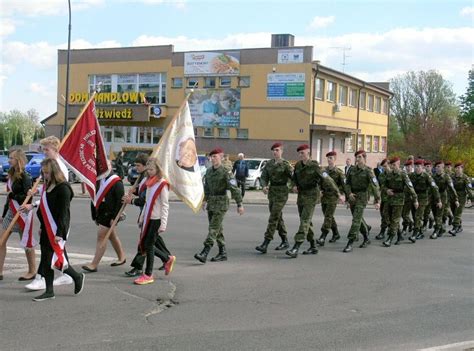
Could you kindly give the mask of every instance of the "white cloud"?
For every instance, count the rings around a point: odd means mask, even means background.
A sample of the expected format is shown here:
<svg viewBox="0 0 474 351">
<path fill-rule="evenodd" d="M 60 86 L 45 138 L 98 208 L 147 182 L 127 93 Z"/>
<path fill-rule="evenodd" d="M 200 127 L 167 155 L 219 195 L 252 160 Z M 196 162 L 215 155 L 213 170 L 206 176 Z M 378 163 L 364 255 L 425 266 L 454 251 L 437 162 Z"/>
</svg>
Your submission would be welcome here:
<svg viewBox="0 0 474 351">
<path fill-rule="evenodd" d="M 335 16 L 327 16 L 325 17 L 315 16 L 309 25 L 309 28 L 312 29 L 317 29 L 326 27 L 331 24 L 335 21 Z"/>
<path fill-rule="evenodd" d="M 473 16 L 474 14 L 474 7 L 470 6 L 472 7 L 465 7 L 461 10 L 460 14 L 461 16 L 466 17 Z"/>
<path fill-rule="evenodd" d="M 2 18 L 4 19 L 0 19 L 0 37 L 5 37 L 15 32 L 16 24 L 12 19 L 6 18 Z"/>
<path fill-rule="evenodd" d="M 50 98 L 55 96 L 56 94 L 56 83 L 52 82 L 46 85 L 36 82 L 31 82 L 29 85 L 29 91 L 42 97 L 46 98 Z"/>
<path fill-rule="evenodd" d="M 169 4 L 175 6 L 176 8 L 183 9 L 186 7 L 186 0 L 137 0 L 137 2 L 142 3 L 146 5 L 156 5 Z"/>
<path fill-rule="evenodd" d="M 2 16 L 6 17 L 16 15 L 29 16 L 33 17 L 38 16 L 59 15 L 68 14 L 68 3 L 64 0 L 2 0 L 1 11 L 2 9 Z M 101 5 L 105 4 L 105 0 L 77 0 L 71 2 L 72 11 L 84 10 Z"/>
</svg>

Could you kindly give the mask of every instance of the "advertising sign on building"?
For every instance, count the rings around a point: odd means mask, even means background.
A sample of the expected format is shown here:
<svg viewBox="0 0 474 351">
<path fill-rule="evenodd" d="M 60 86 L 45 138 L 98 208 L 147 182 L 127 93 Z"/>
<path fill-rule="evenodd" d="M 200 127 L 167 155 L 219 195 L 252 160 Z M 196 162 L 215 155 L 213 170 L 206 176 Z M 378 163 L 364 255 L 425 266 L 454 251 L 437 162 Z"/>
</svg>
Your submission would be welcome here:
<svg viewBox="0 0 474 351">
<path fill-rule="evenodd" d="M 272 101 L 300 101 L 304 100 L 305 96 L 305 73 L 273 73 L 267 75 L 267 100 Z"/>
<path fill-rule="evenodd" d="M 285 49 L 283 50 L 278 50 L 278 64 L 304 63 L 303 62 L 304 56 L 304 50 L 302 49 Z"/>
<path fill-rule="evenodd" d="M 240 89 L 194 89 L 194 90 L 189 99 L 189 105 L 194 127 L 240 127 Z"/>
<path fill-rule="evenodd" d="M 240 52 L 193 52 L 189 53 L 184 53 L 184 75 L 188 76 L 197 75 L 238 75 L 240 71 Z"/>
</svg>

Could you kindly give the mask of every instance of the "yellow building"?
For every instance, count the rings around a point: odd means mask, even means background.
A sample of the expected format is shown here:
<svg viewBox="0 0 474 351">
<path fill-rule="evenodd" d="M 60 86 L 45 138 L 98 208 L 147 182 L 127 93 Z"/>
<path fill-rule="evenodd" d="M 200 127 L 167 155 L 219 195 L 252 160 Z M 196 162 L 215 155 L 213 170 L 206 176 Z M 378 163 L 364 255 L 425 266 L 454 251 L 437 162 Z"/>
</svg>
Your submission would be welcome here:
<svg viewBox="0 0 474 351">
<path fill-rule="evenodd" d="M 282 141 L 286 148 L 284 156 L 288 159 L 297 159 L 296 147 L 302 143 L 311 143 L 313 159 L 322 160 L 329 149 L 339 153 L 338 163 L 343 164 L 346 157 L 351 157 L 356 149 L 367 149 L 369 163 L 373 165 L 386 156 L 389 101 L 391 94 L 387 84 L 369 83 L 321 65 L 313 59 L 313 46 L 293 47 L 294 36 L 286 34 L 272 36 L 272 45 L 268 48 L 183 52 L 173 52 L 173 45 L 161 46 L 72 50 L 70 57 L 70 75 L 68 117 L 69 127 L 92 92 L 100 82 L 100 93 L 95 96 L 96 108 L 107 149 L 111 144 L 115 150 L 126 145 L 152 146 L 156 144 L 191 87 L 193 92 L 189 100 L 199 151 L 204 153 L 217 146 L 223 147 L 226 153 L 233 155 L 242 152 L 248 157 L 270 157 L 270 145 L 275 141 Z M 64 112 L 67 50 L 58 50 L 58 87 L 57 100 L 58 112 L 45 119 L 46 133 L 60 136 L 64 123 Z"/>
</svg>

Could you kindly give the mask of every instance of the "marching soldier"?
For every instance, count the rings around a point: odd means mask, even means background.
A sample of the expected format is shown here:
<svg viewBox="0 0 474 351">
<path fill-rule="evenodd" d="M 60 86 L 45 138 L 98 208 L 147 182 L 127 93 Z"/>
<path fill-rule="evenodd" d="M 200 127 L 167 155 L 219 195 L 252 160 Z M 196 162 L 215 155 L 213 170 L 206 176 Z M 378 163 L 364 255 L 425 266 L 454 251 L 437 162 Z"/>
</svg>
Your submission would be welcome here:
<svg viewBox="0 0 474 351">
<path fill-rule="evenodd" d="M 410 191 L 405 187 L 404 200 L 404 204 L 402 212 L 402 236 L 408 232 L 412 232 L 414 224 L 414 215 L 416 210 L 413 209 L 412 202 L 410 201 L 411 195 Z M 412 159 L 408 159 L 404 164 L 404 170 L 409 177 L 413 173 L 414 167 Z"/>
<path fill-rule="evenodd" d="M 463 164 L 459 162 L 455 164 L 455 174 L 452 178 L 455 190 L 458 196 L 459 202 L 459 206 L 455 208 L 453 224 L 453 228 L 448 232 L 454 236 L 458 233 L 462 232 L 462 215 L 465 204 L 468 197 L 469 197 L 471 201 L 474 201 L 474 194 L 471 181 L 468 176 L 463 173 Z"/>
<path fill-rule="evenodd" d="M 443 215 L 443 222 L 445 225 L 447 220 L 448 221 L 448 225 L 452 225 L 455 211 L 456 211 L 455 199 L 451 196 L 449 192 L 448 193 L 448 205 L 445 207 Z M 444 172 L 450 176 L 452 179 L 454 175 L 455 174 L 452 166 L 452 162 L 451 161 L 447 161 L 443 164 L 445 165 L 444 170 Z"/>
<path fill-rule="evenodd" d="M 444 163 L 441 161 L 437 161 L 435 164 L 436 172 L 433 177 L 435 182 L 438 187 L 441 199 L 442 204 L 442 208 L 436 209 L 432 204 L 432 209 L 435 214 L 435 229 L 430 238 L 435 239 L 442 236 L 446 231 L 444 227 L 443 216 L 445 209 L 448 205 L 448 191 L 453 198 L 455 202 L 455 206 L 458 207 L 459 205 L 458 199 L 452 180 L 450 176 L 444 172 Z"/>
<path fill-rule="evenodd" d="M 256 247 L 256 250 L 264 254 L 267 252 L 267 248 L 274 235 L 275 230 L 277 229 L 282 241 L 281 244 L 274 249 L 281 250 L 289 248 L 287 236 L 287 232 L 282 215 L 282 211 L 288 199 L 289 190 L 288 183 L 292 177 L 292 167 L 290 163 L 282 158 L 283 149 L 283 145 L 277 142 L 272 145 L 271 149 L 274 158 L 268 162 L 263 170 L 261 177 L 261 181 L 264 194 L 268 194 L 269 206 L 270 214 L 266 231 L 264 235 L 264 240 L 262 244 Z"/>
<path fill-rule="evenodd" d="M 317 161 L 310 159 L 310 149 L 308 145 L 304 144 L 296 148 L 301 160 L 296 163 L 292 179 L 293 191 L 298 193 L 297 201 L 298 211 L 300 218 L 300 225 L 298 231 L 295 235 L 295 242 L 294 246 L 291 250 L 287 250 L 286 254 L 292 258 L 296 258 L 300 247 L 306 237 L 310 244 L 310 248 L 302 254 L 317 254 L 318 251 L 315 245 L 314 234 L 311 222 L 320 189 L 320 185 L 330 193 L 335 193 L 337 203 L 337 196 L 340 196 L 337 186 L 328 173 L 322 170 Z M 329 222 L 329 228 L 331 228 L 331 222 Z M 326 236 L 328 231 L 326 229 Z"/>
<path fill-rule="evenodd" d="M 406 172 L 400 169 L 400 158 L 394 156 L 390 161 L 391 167 L 391 171 L 387 176 L 382 185 L 381 183 L 382 191 L 388 195 L 388 202 L 387 202 L 389 217 L 389 222 L 388 239 L 382 244 L 386 247 L 390 247 L 392 240 L 397 232 L 397 240 L 394 245 L 398 245 L 403 240 L 399 227 L 405 199 L 405 190 L 409 191 L 411 198 L 414 203 L 414 207 L 418 208 L 417 196 L 412 184 Z"/>
<path fill-rule="evenodd" d="M 324 246 L 326 237 L 331 229 L 334 236 L 328 242 L 332 243 L 336 242 L 340 237 L 338 230 L 337 224 L 334 218 L 334 214 L 337 206 L 338 201 L 343 201 L 344 186 L 345 178 L 344 172 L 335 165 L 337 156 L 336 151 L 331 151 L 326 154 L 328 165 L 324 170 L 325 173 L 329 175 L 337 187 L 335 190 L 331 182 L 321 182 L 323 193 L 321 203 L 324 220 L 321 230 L 321 237 L 316 241 L 320 246 Z"/>
<path fill-rule="evenodd" d="M 385 236 L 385 233 L 389 225 L 388 219 L 389 217 L 387 204 L 388 196 L 385 192 L 381 192 L 381 204 L 380 208 L 381 220 L 381 225 L 380 232 L 375 238 L 378 240 L 383 240 Z M 387 158 L 386 158 L 381 161 L 381 165 L 383 168 L 383 172 L 380 173 L 378 177 L 379 184 L 383 184 L 388 174 L 391 170 Z"/>
<path fill-rule="evenodd" d="M 369 187 L 373 188 L 375 208 L 378 210 L 380 206 L 380 196 L 378 182 L 371 168 L 366 166 L 366 154 L 364 150 L 360 150 L 355 153 L 356 165 L 350 168 L 346 178 L 345 187 L 346 198 L 349 203 L 352 215 L 353 216 L 352 223 L 348 236 L 348 243 L 342 252 L 351 252 L 353 243 L 361 230 L 364 240 L 360 247 L 363 248 L 367 247 L 370 242 L 368 235 L 368 229 L 363 219 L 363 213 L 368 201 L 368 193 Z"/>
<path fill-rule="evenodd" d="M 204 177 L 204 193 L 203 208 L 207 209 L 209 225 L 208 235 L 204 243 L 204 247 L 201 253 L 194 254 L 194 258 L 205 264 L 208 255 L 216 240 L 220 251 L 215 257 L 211 258 L 211 262 L 227 261 L 227 256 L 222 224 L 225 214 L 229 207 L 229 199 L 227 195 L 227 190 L 230 190 L 231 194 L 237 205 L 237 211 L 241 216 L 244 212 L 240 191 L 234 178 L 222 164 L 223 150 L 218 147 L 210 152 L 212 166 L 208 168 Z"/>
<path fill-rule="evenodd" d="M 442 205 L 440 199 L 438 188 L 435 183 L 430 174 L 426 173 L 424 170 L 424 161 L 420 159 L 415 161 L 415 172 L 409 175 L 411 181 L 417 195 L 419 207 L 416 210 L 414 221 L 415 219 L 415 223 L 413 233 L 408 239 L 414 243 L 415 243 L 417 239 L 422 239 L 424 236 L 422 230 L 422 222 L 426 206 L 428 206 L 430 196 L 433 196 L 433 200 L 437 203 L 437 207 L 441 208 Z"/>
<path fill-rule="evenodd" d="M 431 215 L 432 209 L 432 203 L 434 202 L 433 197 L 431 192 L 430 191 L 428 199 L 428 203 L 425 209 L 423 217 L 423 231 L 425 231 L 428 226 L 428 230 L 433 228 L 434 220 L 434 211 L 432 216 L 432 213 Z M 428 160 L 425 160 L 424 163 L 425 168 L 425 172 L 432 177 L 433 175 L 432 166 L 432 162 Z"/>
</svg>

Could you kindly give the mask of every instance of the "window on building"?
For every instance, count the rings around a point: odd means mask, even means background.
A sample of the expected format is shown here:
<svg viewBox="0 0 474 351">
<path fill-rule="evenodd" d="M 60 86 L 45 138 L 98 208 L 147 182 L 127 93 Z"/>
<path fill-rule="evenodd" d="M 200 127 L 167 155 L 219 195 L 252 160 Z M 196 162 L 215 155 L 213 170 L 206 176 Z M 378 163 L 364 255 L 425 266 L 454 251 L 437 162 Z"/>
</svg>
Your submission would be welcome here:
<svg viewBox="0 0 474 351">
<path fill-rule="evenodd" d="M 373 152 L 379 152 L 379 145 L 380 137 L 378 136 L 374 136 L 373 139 Z"/>
<path fill-rule="evenodd" d="M 368 103 L 367 110 L 371 112 L 375 111 L 374 110 L 374 95 L 370 95 L 369 93 L 368 98 Z"/>
<path fill-rule="evenodd" d="M 162 73 L 147 73 L 145 74 L 139 74 L 139 92 L 145 93 L 146 98 L 148 103 L 153 104 L 166 104 L 166 74 Z"/>
<path fill-rule="evenodd" d="M 118 126 L 114 126 L 113 129 L 114 130 L 113 137 L 113 142 L 126 142 L 126 131 L 127 127 Z"/>
<path fill-rule="evenodd" d="M 215 88 L 216 86 L 216 78 L 214 77 L 208 77 L 204 78 L 204 87 L 207 88 Z"/>
<path fill-rule="evenodd" d="M 248 139 L 248 129 L 237 129 L 237 138 L 240 139 Z"/>
<path fill-rule="evenodd" d="M 182 88 L 183 86 L 183 78 L 179 77 L 175 77 L 173 78 L 172 79 L 172 88 Z"/>
<path fill-rule="evenodd" d="M 140 127 L 138 130 L 138 143 L 152 143 L 152 139 L 151 129 L 153 128 L 145 127 Z"/>
<path fill-rule="evenodd" d="M 364 140 L 363 135 L 358 135 L 357 140 L 357 150 L 359 150 L 363 149 L 364 145 Z"/>
<path fill-rule="evenodd" d="M 365 138 L 365 151 L 368 152 L 372 152 L 372 136 L 368 135 Z"/>
<path fill-rule="evenodd" d="M 348 87 L 346 86 L 339 86 L 339 95 L 338 102 L 343 105 L 347 105 L 347 99 Z"/>
<path fill-rule="evenodd" d="M 380 97 L 376 97 L 375 100 L 375 112 L 380 113 L 381 113 L 381 99 Z"/>
<path fill-rule="evenodd" d="M 136 92 L 137 90 L 137 78 L 138 78 L 137 74 L 125 74 L 123 75 L 118 75 L 117 78 L 117 92 L 119 93 L 123 93 Z M 129 103 L 127 102 L 120 102 L 123 103 Z"/>
<path fill-rule="evenodd" d="M 220 77 L 219 80 L 219 86 L 222 87 L 230 87 L 231 85 L 231 77 Z"/>
<path fill-rule="evenodd" d="M 218 128 L 218 137 L 221 138 L 229 138 L 230 134 L 229 136 L 229 128 Z"/>
<path fill-rule="evenodd" d="M 239 77 L 239 87 L 250 87 L 250 76 L 241 76 L 243 77 Z"/>
<path fill-rule="evenodd" d="M 355 135 L 353 134 L 352 133 L 349 137 L 345 138 L 345 142 L 344 153 L 354 152 L 354 147 Z"/>
<path fill-rule="evenodd" d="M 89 93 L 93 93 L 100 83 L 101 83 L 100 88 L 100 92 L 106 93 L 111 92 L 112 92 L 112 75 L 90 75 L 89 78 Z"/>
<path fill-rule="evenodd" d="M 157 144 L 160 140 L 164 132 L 164 129 L 162 128 L 153 127 L 152 130 L 152 142 L 153 144 Z"/>
<path fill-rule="evenodd" d="M 204 128 L 203 135 L 203 137 L 214 137 L 214 128 L 210 127 L 212 128 Z"/>
<path fill-rule="evenodd" d="M 336 100 L 336 83 L 329 81 L 327 81 L 327 91 L 326 100 L 328 101 L 335 102 Z"/>
<path fill-rule="evenodd" d="M 386 144 L 387 140 L 386 137 L 381 137 L 380 152 L 386 152 Z"/>
<path fill-rule="evenodd" d="M 366 108 L 366 92 L 361 91 L 360 94 L 360 109 L 365 110 Z"/>
<path fill-rule="evenodd" d="M 389 107 L 388 103 L 388 99 L 383 99 L 383 114 L 388 115 L 388 107 Z"/>
<path fill-rule="evenodd" d="M 357 91 L 358 90 L 350 88 L 349 99 L 349 106 L 354 107 L 356 107 L 357 101 Z"/>
<path fill-rule="evenodd" d="M 199 80 L 200 79 L 191 77 L 192 78 L 187 78 L 187 87 L 190 88 L 198 88 L 199 86 Z"/>
<path fill-rule="evenodd" d="M 105 142 L 113 142 L 113 128 L 111 127 L 101 127 L 102 134 Z"/>
<path fill-rule="evenodd" d="M 328 151 L 334 151 L 335 149 L 335 137 L 329 137 L 329 140 Z"/>
<path fill-rule="evenodd" d="M 324 80 L 319 78 L 317 78 L 316 81 L 316 87 L 315 98 L 321 100 L 325 99 L 324 98 Z"/>
</svg>

